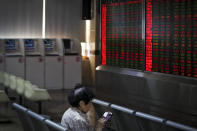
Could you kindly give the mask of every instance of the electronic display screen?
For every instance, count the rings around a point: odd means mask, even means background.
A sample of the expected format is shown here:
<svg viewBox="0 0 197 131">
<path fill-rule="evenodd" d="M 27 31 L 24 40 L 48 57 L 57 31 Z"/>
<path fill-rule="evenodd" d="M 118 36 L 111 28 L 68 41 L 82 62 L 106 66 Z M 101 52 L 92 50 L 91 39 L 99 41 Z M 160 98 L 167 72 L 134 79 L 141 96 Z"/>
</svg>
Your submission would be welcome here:
<svg viewBox="0 0 197 131">
<path fill-rule="evenodd" d="M 35 41 L 32 39 L 26 39 L 24 40 L 25 44 L 25 50 L 28 51 L 33 51 L 35 48 Z"/>
<path fill-rule="evenodd" d="M 142 69 L 142 55 L 143 57 L 142 50 L 143 46 L 142 41 L 142 0 L 102 0 L 102 4 L 101 2 L 102 8 L 102 42 L 102 65 L 116 66 L 120 67 L 138 69 Z"/>
<path fill-rule="evenodd" d="M 138 0 L 101 0 L 101 33 L 102 41 L 101 39 L 102 47 L 102 62 L 101 60 L 102 65 L 114 66 L 126 68 L 139 69 L 144 69 L 147 71 L 159 72 L 164 73 L 192 77 L 197 77 L 197 0 L 144 0 L 146 1 Z M 143 46 L 142 39 L 142 35 L 145 35 L 145 43 Z M 144 2 L 145 6 L 144 8 L 145 12 L 142 12 L 142 2 Z M 142 18 L 144 18 L 145 25 L 142 29 Z M 146 49 L 143 52 L 143 47 Z M 143 29 L 145 32 L 141 33 Z"/>
<path fill-rule="evenodd" d="M 146 65 L 147 65 L 146 70 L 165 73 L 184 76 L 193 77 L 197 77 L 197 0 L 146 0 L 146 58 L 147 56 Z"/>
<path fill-rule="evenodd" d="M 6 46 L 5 44 L 6 51 L 16 51 L 17 50 L 16 47 L 16 40 L 12 39 L 8 39 L 6 40 L 5 41 Z"/>
<path fill-rule="evenodd" d="M 55 41 L 56 40 L 49 39 L 45 39 L 44 41 L 45 47 L 45 51 L 52 51 L 54 47 Z"/>
</svg>

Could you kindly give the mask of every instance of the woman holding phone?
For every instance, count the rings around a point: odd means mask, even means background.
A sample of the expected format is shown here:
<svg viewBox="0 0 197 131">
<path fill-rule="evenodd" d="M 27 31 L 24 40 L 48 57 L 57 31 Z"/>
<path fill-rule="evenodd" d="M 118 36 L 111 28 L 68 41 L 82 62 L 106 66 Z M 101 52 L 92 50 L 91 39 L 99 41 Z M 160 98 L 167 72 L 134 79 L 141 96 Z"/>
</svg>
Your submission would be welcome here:
<svg viewBox="0 0 197 131">
<path fill-rule="evenodd" d="M 68 101 L 71 106 L 69 109 L 67 109 L 63 115 L 61 122 L 61 126 L 62 125 L 68 129 L 70 131 L 102 131 L 103 128 L 107 120 L 103 117 L 98 120 L 96 124 L 96 126 L 93 126 L 88 119 L 87 114 L 93 107 L 93 105 L 91 101 L 95 96 L 92 91 L 88 88 L 84 86 L 80 85 L 78 85 L 69 93 L 68 97 Z"/>
</svg>

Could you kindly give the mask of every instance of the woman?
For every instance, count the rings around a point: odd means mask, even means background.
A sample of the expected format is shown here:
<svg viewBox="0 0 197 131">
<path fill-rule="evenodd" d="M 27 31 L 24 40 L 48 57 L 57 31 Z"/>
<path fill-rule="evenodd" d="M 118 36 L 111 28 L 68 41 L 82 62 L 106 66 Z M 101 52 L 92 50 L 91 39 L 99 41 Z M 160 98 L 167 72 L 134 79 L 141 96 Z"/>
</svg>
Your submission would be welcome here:
<svg viewBox="0 0 197 131">
<path fill-rule="evenodd" d="M 78 85 L 69 93 L 68 98 L 69 104 L 72 106 L 68 109 L 67 109 L 63 115 L 61 122 L 61 124 L 69 130 L 72 131 L 102 131 L 102 127 L 103 128 L 106 121 L 104 118 L 100 118 L 97 122 L 96 126 L 94 127 L 90 122 L 88 119 L 87 114 L 93 107 L 93 105 L 91 101 L 95 96 L 92 91 L 88 88 L 81 85 Z"/>
</svg>

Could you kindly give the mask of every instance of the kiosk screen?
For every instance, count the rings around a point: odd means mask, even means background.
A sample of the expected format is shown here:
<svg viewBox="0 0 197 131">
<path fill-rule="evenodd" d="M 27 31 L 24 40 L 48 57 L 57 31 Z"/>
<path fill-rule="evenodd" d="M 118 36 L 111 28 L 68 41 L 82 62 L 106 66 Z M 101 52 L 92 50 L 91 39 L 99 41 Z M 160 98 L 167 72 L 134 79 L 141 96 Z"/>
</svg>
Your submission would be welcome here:
<svg viewBox="0 0 197 131">
<path fill-rule="evenodd" d="M 45 51 L 52 51 L 54 47 L 54 40 L 50 39 L 45 39 L 44 41 L 45 47 Z"/>
<path fill-rule="evenodd" d="M 16 44 L 15 40 L 5 40 L 6 47 L 5 45 L 6 51 L 16 51 Z"/>
<path fill-rule="evenodd" d="M 26 39 L 25 42 L 25 50 L 28 51 L 33 51 L 35 48 L 35 44 L 34 40 L 30 39 Z"/>
</svg>

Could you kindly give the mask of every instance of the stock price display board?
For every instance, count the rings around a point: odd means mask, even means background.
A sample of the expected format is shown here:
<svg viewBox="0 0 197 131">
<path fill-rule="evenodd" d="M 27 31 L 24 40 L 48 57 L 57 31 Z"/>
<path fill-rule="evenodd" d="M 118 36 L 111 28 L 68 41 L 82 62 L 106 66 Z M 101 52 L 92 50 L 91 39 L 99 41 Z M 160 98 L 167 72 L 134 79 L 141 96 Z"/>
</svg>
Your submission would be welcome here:
<svg viewBox="0 0 197 131">
<path fill-rule="evenodd" d="M 151 71 L 166 73 L 184 76 L 193 77 L 197 77 L 197 0 L 146 0 L 146 70 Z"/>
<path fill-rule="evenodd" d="M 138 69 L 142 69 L 142 35 L 142 0 L 101 0 L 102 20 L 102 65 L 116 66 L 120 67 Z"/>
<path fill-rule="evenodd" d="M 130 68 L 137 69 L 143 69 L 142 54 L 146 55 L 145 56 L 145 70 L 170 74 L 192 77 L 197 77 L 197 0 L 145 0 L 145 45 L 146 49 L 143 53 L 142 46 L 142 0 L 101 0 L 102 18 L 102 65 L 106 65 Z"/>
</svg>

